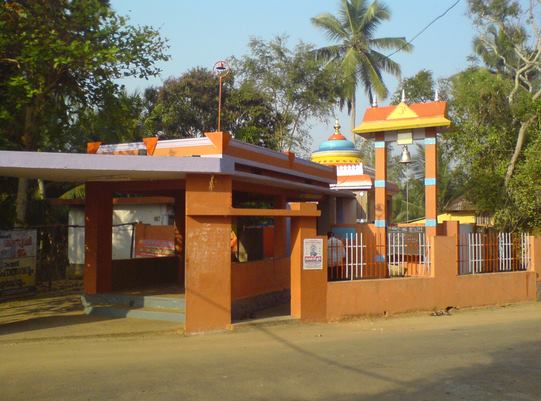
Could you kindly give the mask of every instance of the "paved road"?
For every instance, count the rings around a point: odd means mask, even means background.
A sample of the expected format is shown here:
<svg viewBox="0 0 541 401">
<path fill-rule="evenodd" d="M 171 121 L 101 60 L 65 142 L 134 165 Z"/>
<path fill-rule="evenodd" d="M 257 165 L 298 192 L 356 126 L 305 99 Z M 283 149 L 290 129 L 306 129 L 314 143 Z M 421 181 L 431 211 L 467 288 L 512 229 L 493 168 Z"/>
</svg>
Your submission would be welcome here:
<svg viewBox="0 0 541 401">
<path fill-rule="evenodd" d="M 503 307 L 461 311 L 449 316 L 434 317 L 427 314 L 327 324 L 271 326 L 245 329 L 240 331 L 184 338 L 172 332 L 80 338 L 60 338 L 56 326 L 53 337 L 47 338 L 47 329 L 41 328 L 41 336 L 27 338 L 10 334 L 0 335 L 0 400 L 19 400 L 354 400 L 541 400 L 541 302 Z"/>
</svg>

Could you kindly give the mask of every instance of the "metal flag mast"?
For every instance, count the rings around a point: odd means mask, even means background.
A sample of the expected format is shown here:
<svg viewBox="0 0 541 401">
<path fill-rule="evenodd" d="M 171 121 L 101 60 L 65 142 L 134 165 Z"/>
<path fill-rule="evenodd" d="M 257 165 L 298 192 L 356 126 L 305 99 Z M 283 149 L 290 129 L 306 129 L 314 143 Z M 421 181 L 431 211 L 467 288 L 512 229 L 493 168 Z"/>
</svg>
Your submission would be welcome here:
<svg viewBox="0 0 541 401">
<path fill-rule="evenodd" d="M 221 110 L 222 90 L 222 86 L 223 78 L 229 74 L 230 68 L 227 62 L 222 59 L 214 64 L 213 70 L 215 74 L 219 77 L 219 85 L 218 108 L 218 114 L 217 131 L 220 132 L 221 130 Z"/>
</svg>

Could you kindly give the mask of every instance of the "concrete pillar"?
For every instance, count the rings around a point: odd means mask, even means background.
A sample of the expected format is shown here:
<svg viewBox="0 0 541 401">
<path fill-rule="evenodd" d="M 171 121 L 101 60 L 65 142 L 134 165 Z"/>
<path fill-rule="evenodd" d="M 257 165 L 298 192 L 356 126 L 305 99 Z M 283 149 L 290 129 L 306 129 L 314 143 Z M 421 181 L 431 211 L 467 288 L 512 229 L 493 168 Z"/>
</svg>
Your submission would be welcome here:
<svg viewBox="0 0 541 401">
<path fill-rule="evenodd" d="M 185 196 L 185 191 L 182 191 L 174 197 L 175 216 L 174 218 L 175 230 L 175 249 L 179 257 L 179 261 L 177 281 L 178 285 L 184 286 L 185 282 L 185 268 L 184 264 L 185 254 L 185 243 L 186 239 L 185 230 L 186 222 L 185 203 L 186 205 Z"/>
<path fill-rule="evenodd" d="M 232 204 L 232 181 L 230 176 L 223 176 L 195 174 L 186 176 L 186 236 L 185 249 L 186 253 L 185 264 L 185 297 L 186 305 L 185 330 L 187 334 L 199 332 L 226 329 L 231 325 L 231 252 L 230 248 L 231 232 L 231 217 L 229 216 Z M 209 210 L 213 215 L 209 216 Z"/>
<path fill-rule="evenodd" d="M 386 253 L 387 231 L 387 226 L 389 219 L 390 211 L 388 210 L 387 197 L 387 151 L 386 147 L 385 136 L 383 132 L 378 132 L 375 137 L 375 179 L 374 183 L 375 191 L 375 232 L 376 242 L 379 246 L 377 248 L 376 262 L 384 262 Z"/>
<path fill-rule="evenodd" d="M 86 294 L 94 294 L 112 291 L 112 190 L 109 183 L 86 182 L 85 187 L 86 198 L 85 205 L 85 259 L 84 282 L 84 290 Z"/>
<path fill-rule="evenodd" d="M 536 272 L 536 280 L 541 284 L 541 237 L 537 236 L 530 236 L 530 270 Z"/>
<path fill-rule="evenodd" d="M 429 236 L 435 236 L 437 231 L 437 147 L 436 128 L 426 128 L 425 145 L 425 218 L 426 234 Z"/>
<path fill-rule="evenodd" d="M 327 249 L 325 236 L 317 236 L 316 229 L 316 217 L 297 217 L 292 219 L 291 230 L 292 243 L 291 258 L 291 315 L 300 319 L 305 322 L 314 321 L 326 321 L 327 274 Z M 305 238 L 321 238 L 323 241 L 323 269 L 319 270 L 303 270 L 303 243 Z M 316 204 L 295 203 L 290 205 L 292 210 L 316 210 Z"/>
<path fill-rule="evenodd" d="M 286 231 L 286 217 L 275 217 L 274 220 L 274 253 L 273 251 L 274 258 L 280 258 L 286 256 L 286 240 L 287 236 Z M 285 209 L 287 206 L 286 198 L 282 195 L 274 197 L 273 207 L 277 209 Z"/>
</svg>

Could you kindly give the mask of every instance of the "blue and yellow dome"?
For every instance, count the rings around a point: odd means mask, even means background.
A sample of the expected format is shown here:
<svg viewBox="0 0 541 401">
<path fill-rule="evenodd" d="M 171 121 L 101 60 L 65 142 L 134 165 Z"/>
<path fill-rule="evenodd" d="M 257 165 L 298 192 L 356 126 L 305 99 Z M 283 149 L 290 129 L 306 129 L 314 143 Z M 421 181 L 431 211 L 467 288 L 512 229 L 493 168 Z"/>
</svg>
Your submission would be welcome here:
<svg viewBox="0 0 541 401">
<path fill-rule="evenodd" d="M 311 157 L 311 161 L 325 165 L 334 165 L 357 164 L 361 162 L 361 155 L 359 150 L 355 149 L 355 145 L 350 141 L 346 139 L 340 131 L 340 125 L 337 119 L 335 125 L 335 131 L 328 139 L 328 140 L 322 143 L 317 151 L 313 152 Z"/>
</svg>

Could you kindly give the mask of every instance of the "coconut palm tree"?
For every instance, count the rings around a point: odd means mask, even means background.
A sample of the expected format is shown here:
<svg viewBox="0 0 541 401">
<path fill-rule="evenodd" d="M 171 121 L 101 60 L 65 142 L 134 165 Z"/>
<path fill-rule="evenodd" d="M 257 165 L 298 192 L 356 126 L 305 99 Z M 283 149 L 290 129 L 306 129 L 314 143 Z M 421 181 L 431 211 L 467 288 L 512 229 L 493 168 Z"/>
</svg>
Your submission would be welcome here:
<svg viewBox="0 0 541 401">
<path fill-rule="evenodd" d="M 371 104 L 375 95 L 382 99 L 388 96 L 388 90 L 382 79 L 382 71 L 400 77 L 400 65 L 377 50 L 393 51 L 398 50 L 411 51 L 412 47 L 403 37 L 374 38 L 377 27 L 384 21 L 390 19 L 391 13 L 386 5 L 376 0 L 369 4 L 367 0 L 341 0 L 338 17 L 328 13 L 324 13 L 311 19 L 314 25 L 324 30 L 330 41 L 339 43 L 317 49 L 316 55 L 330 61 L 340 63 L 343 75 L 342 87 L 343 91 L 340 101 L 340 107 L 347 105 L 348 111 L 351 115 L 352 130 L 355 126 L 356 89 L 360 81 L 369 97 Z"/>
</svg>

